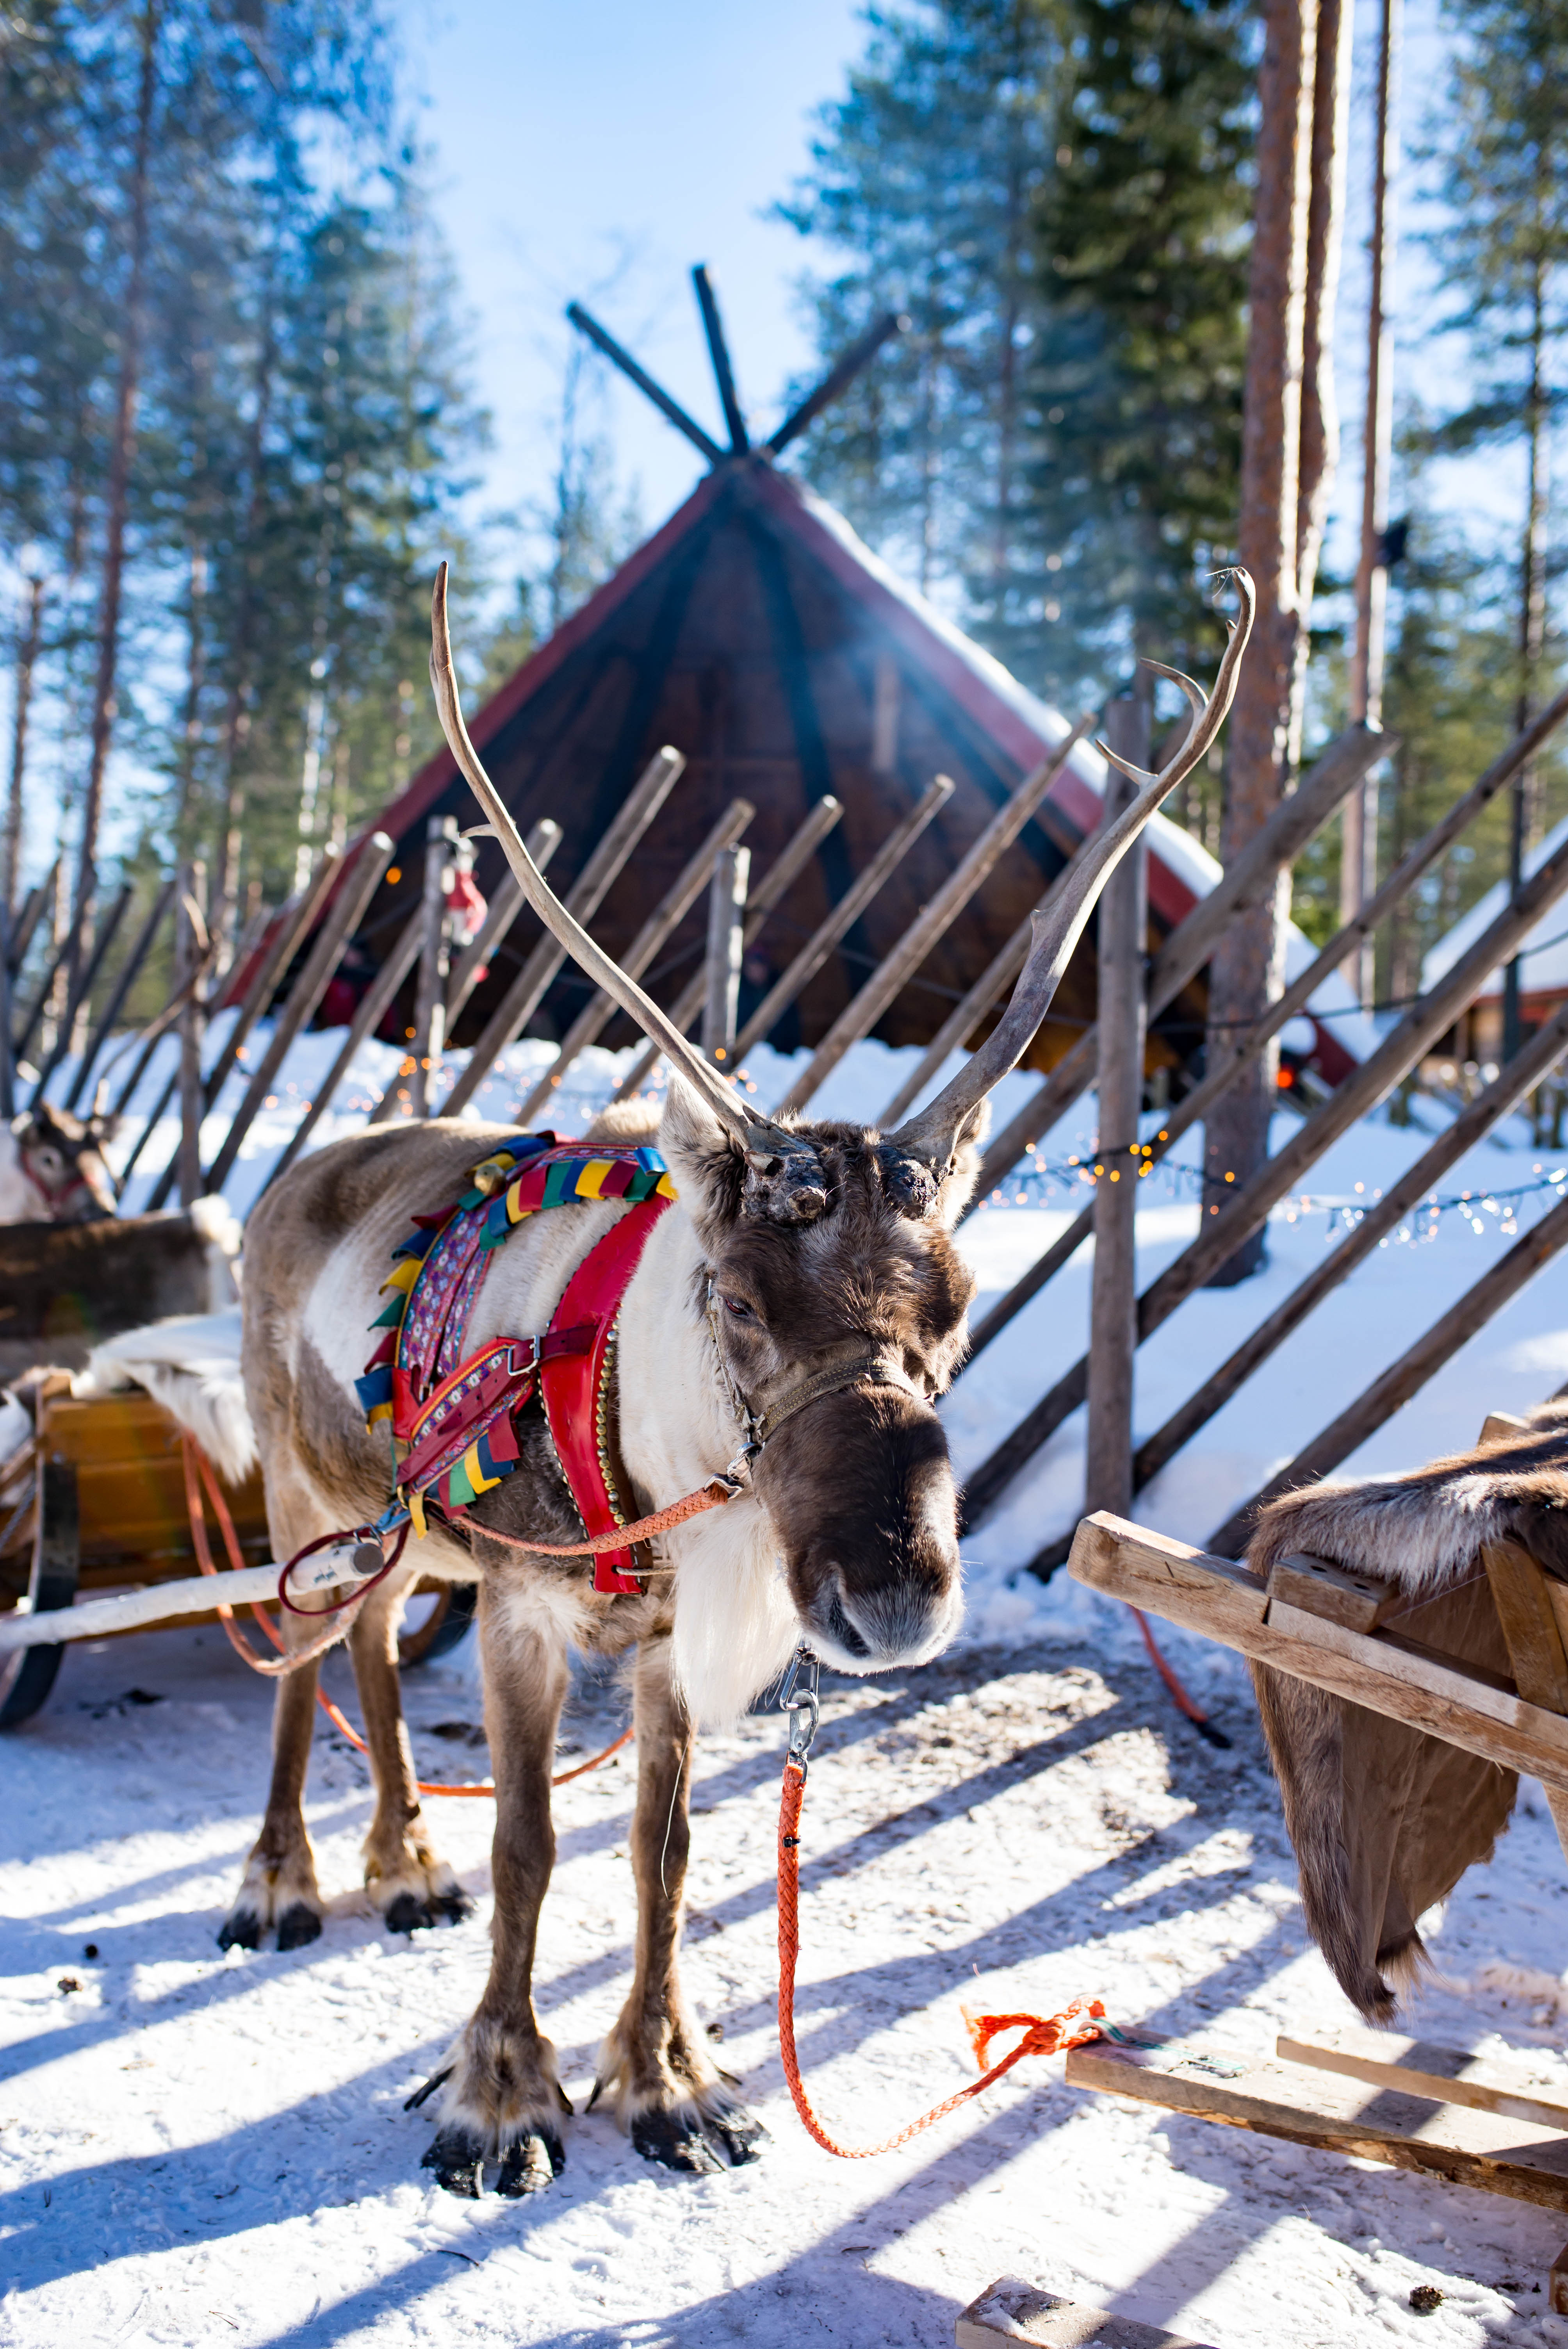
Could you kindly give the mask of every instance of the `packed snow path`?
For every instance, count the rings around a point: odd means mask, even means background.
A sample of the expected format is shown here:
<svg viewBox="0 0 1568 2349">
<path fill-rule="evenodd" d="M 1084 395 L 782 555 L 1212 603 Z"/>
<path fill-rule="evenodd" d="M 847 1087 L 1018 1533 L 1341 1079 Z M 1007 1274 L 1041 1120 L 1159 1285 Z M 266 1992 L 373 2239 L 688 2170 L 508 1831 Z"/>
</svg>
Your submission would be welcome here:
<svg viewBox="0 0 1568 2349">
<path fill-rule="evenodd" d="M 1223 2348 L 1568 2342 L 1539 2291 L 1568 2220 L 1499 2198 L 1066 2090 L 1059 2061 L 1033 2061 L 902 2153 L 851 2166 L 820 2154 L 795 2123 L 777 2061 L 772 1855 L 782 1723 L 764 1715 L 701 1743 L 686 1980 L 775 2141 L 755 2168 L 694 2178 L 647 2167 L 601 2113 L 567 2123 L 567 2174 L 531 2201 L 455 2201 L 419 2170 L 429 2119 L 401 2109 L 474 2005 L 487 1963 L 489 1805 L 433 1803 L 442 1844 L 480 1906 L 464 1926 L 392 1940 L 353 1892 L 369 1805 L 360 1757 L 318 1731 L 308 1812 L 332 1908 L 322 1940 L 302 1952 L 219 1955 L 214 1937 L 258 1821 L 271 1696 L 209 1628 L 72 1651 L 47 1711 L 5 1742 L 0 2086 L 0 2337 L 16 2349 L 104 2344 L 558 2344 L 579 2349 L 893 2343 L 947 2349 L 956 2312 L 998 2272 L 1013 2271 Z M 1092 1640 L 968 1650 L 906 1679 L 830 1684 L 805 1817 L 799 2022 L 803 2066 L 822 2116 L 852 2142 L 875 2138 L 971 2077 L 960 2008 L 1055 2010 L 1090 1992 L 1123 2019 L 1262 2050 L 1279 2026 L 1343 2022 L 1346 2012 L 1302 1930 L 1292 1867 L 1242 1672 L 1223 1652 L 1173 1639 L 1182 1667 L 1236 1741 L 1215 1754 L 1175 1716 L 1108 1606 Z M 1427 2035 L 1556 2049 L 1568 1875 L 1535 1788 L 1493 1865 L 1463 1886 L 1434 1945 L 1450 1981 L 1419 2009 Z M 560 1858 L 544 1917 L 537 1995 L 581 2116 L 598 2045 L 630 1981 L 627 1760 L 557 1791 Z M 471 1661 L 407 1676 L 417 1755 L 425 1775 L 482 1776 Z M 616 1685 L 581 1688 L 562 1744 L 592 1753 L 622 1719 Z M 1435 2317 L 1408 2307 L 1418 2282 L 1446 2294 Z"/>
</svg>

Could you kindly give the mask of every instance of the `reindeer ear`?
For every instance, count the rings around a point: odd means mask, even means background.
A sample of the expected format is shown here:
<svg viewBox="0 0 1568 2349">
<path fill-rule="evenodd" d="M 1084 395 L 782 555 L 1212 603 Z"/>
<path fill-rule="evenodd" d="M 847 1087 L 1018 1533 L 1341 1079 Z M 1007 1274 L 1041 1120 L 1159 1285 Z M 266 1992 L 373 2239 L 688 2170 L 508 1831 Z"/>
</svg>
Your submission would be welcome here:
<svg viewBox="0 0 1568 2349">
<path fill-rule="evenodd" d="M 739 1217 L 745 1166 L 743 1157 L 726 1128 L 696 1092 L 672 1070 L 659 1135 L 659 1148 L 666 1161 L 676 1188 L 707 1244 L 711 1245 Z"/>
<path fill-rule="evenodd" d="M 954 1227 L 974 1194 L 981 1165 L 983 1147 L 991 1127 L 991 1108 L 989 1097 L 983 1097 L 965 1120 L 958 1135 L 951 1167 L 939 1187 L 936 1209 L 938 1219 L 949 1229 Z"/>
</svg>

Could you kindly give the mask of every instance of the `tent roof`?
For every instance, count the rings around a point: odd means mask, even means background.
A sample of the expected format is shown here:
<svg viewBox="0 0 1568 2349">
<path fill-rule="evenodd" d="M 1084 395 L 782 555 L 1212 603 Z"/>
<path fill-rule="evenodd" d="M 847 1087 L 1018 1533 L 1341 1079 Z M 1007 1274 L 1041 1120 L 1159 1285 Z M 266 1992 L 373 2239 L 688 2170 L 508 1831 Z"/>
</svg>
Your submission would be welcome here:
<svg viewBox="0 0 1568 2349">
<path fill-rule="evenodd" d="M 1528 996 L 1568 993 L 1568 915 L 1561 899 L 1543 912 L 1523 942 L 1522 989 Z M 1426 991 L 1442 978 L 1502 913 L 1510 895 L 1507 880 L 1501 880 L 1489 889 L 1429 952 L 1422 966 L 1422 988 Z M 1568 818 L 1564 818 L 1524 858 L 1524 877 L 1529 878 L 1568 838 Z M 1479 988 L 1476 1001 L 1484 1003 L 1501 998 L 1503 971 L 1500 965 Z"/>
</svg>

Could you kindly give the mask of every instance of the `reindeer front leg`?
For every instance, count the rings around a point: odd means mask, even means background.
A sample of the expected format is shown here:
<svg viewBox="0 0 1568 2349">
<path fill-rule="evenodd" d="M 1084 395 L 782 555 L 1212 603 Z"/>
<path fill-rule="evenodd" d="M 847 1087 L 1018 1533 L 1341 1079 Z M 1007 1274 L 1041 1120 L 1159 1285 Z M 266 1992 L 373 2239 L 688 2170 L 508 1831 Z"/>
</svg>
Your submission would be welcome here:
<svg viewBox="0 0 1568 2349">
<path fill-rule="evenodd" d="M 674 2169 L 696 2172 L 720 2169 L 715 2143 L 724 2146 L 735 2165 L 757 2159 L 768 2133 L 730 2092 L 736 2084 L 714 2065 L 706 2036 L 686 2002 L 679 1974 L 678 1948 L 689 1841 L 689 1780 L 694 1738 L 689 1718 L 671 1685 L 669 1640 L 663 1638 L 640 1646 L 634 1679 L 639 1777 L 631 1846 L 638 1903 L 635 1975 L 631 1993 L 601 2053 L 593 2099 L 610 2086 L 616 2116 L 640 2155 Z"/>
<path fill-rule="evenodd" d="M 274 1706 L 272 1774 L 263 1828 L 250 1855 L 238 1896 L 219 1933 L 219 1948 L 258 1949 L 266 1930 L 275 1924 L 280 1951 L 304 1946 L 321 1935 L 323 1907 L 302 1806 L 314 1725 L 317 1666 L 313 1660 L 279 1682 Z M 284 1644 L 302 1645 L 309 1627 L 293 1632 L 292 1619 Z"/>
<path fill-rule="evenodd" d="M 364 1601 L 348 1639 L 376 1792 L 376 1809 L 365 1846 L 366 1890 L 391 1932 L 410 1934 L 445 1916 L 457 1922 L 469 1914 L 472 1907 L 449 1865 L 434 1851 L 427 1834 L 407 1725 L 402 1710 L 397 1651 L 397 1627 L 404 1597 L 415 1576 L 408 1570 L 380 1587 Z"/>
<path fill-rule="evenodd" d="M 546 1613 L 531 1614 L 526 1582 L 502 1569 L 482 1582 L 480 1616 L 486 1682 L 486 1723 L 496 1782 L 496 1826 L 492 1849 L 493 1953 L 487 1988 L 446 2069 L 410 2102 L 417 2105 L 444 2083 L 438 2129 L 422 2161 L 449 2192 L 477 2199 L 486 2160 L 500 2160 L 499 2193 L 515 2198 L 542 2189 L 565 2167 L 559 2116 L 573 2110 L 559 2082 L 554 2047 L 540 2032 L 531 1996 L 538 1920 L 555 1857 L 550 1784 L 557 1724 L 568 1682 L 564 1649 Z"/>
</svg>

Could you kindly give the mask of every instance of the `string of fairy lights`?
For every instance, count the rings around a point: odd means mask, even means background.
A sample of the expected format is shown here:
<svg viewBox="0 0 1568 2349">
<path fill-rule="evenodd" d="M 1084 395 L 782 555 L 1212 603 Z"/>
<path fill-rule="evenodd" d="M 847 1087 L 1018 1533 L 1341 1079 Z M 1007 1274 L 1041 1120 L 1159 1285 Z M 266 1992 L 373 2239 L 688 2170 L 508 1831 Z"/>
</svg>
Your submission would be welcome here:
<svg viewBox="0 0 1568 2349">
<path fill-rule="evenodd" d="M 1133 1164 L 1116 1164 L 1116 1155 L 1076 1154 L 1054 1162 L 1037 1152 L 982 1202 L 983 1207 L 1081 1205 L 1101 1184 L 1128 1180 L 1161 1183 L 1171 1198 L 1207 1204 L 1212 1214 L 1220 1211 L 1214 1194 L 1221 1185 L 1201 1167 L 1181 1160 L 1154 1158 L 1154 1144 L 1139 1143 L 1124 1154 Z M 1504 1237 L 1517 1235 L 1532 1201 L 1544 1209 L 1552 1200 L 1568 1196 L 1568 1163 L 1553 1164 L 1542 1160 L 1533 1165 L 1530 1180 L 1509 1186 L 1472 1186 L 1450 1193 L 1433 1191 L 1409 1209 L 1380 1245 L 1414 1245 L 1434 1241 L 1446 1219 L 1457 1217 L 1480 1237 L 1493 1230 Z M 1383 1196 L 1381 1188 L 1358 1183 L 1346 1194 L 1303 1193 L 1282 1199 L 1274 1214 L 1291 1225 L 1324 1216 L 1326 1242 L 1355 1228 Z"/>
</svg>

